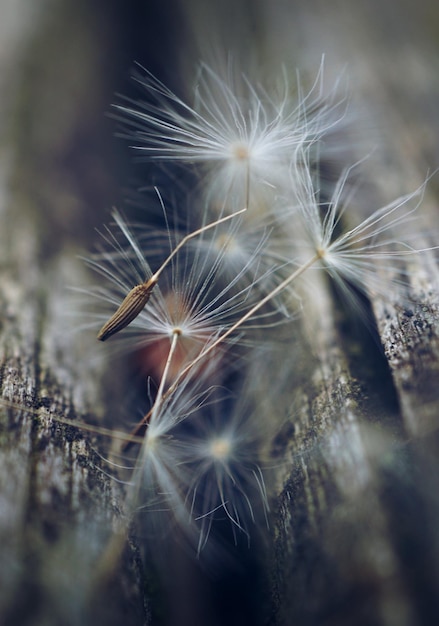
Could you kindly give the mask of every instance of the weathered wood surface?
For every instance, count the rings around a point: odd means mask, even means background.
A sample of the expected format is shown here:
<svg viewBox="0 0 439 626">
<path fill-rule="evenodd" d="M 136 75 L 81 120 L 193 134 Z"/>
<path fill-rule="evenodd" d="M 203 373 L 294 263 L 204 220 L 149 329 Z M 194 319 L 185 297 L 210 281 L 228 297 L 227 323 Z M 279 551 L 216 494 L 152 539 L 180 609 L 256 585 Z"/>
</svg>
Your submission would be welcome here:
<svg viewBox="0 0 439 626">
<path fill-rule="evenodd" d="M 346 318 L 341 326 L 339 315 L 331 318 L 330 307 L 325 308 L 328 318 L 321 343 L 314 341 L 314 352 L 321 362 L 312 375 L 313 386 L 302 391 L 304 409 L 291 414 L 296 433 L 291 441 L 291 468 L 279 485 L 279 500 L 274 528 L 275 549 L 273 557 L 273 624 L 393 625 L 398 626 L 431 625 L 439 619 L 438 515 L 439 325 L 438 265 L 430 258 L 411 266 L 411 285 L 405 299 L 377 298 L 370 303 L 378 335 L 346 333 Z M 404 2 L 396 14 L 396 3 L 360 3 L 337 13 L 318 4 L 320 11 L 315 22 L 307 16 L 307 28 L 299 36 L 311 44 L 319 32 L 319 45 L 340 60 L 345 58 L 355 91 L 373 127 L 382 129 L 383 151 L 377 155 L 380 164 L 370 176 L 377 193 L 389 199 L 416 187 L 430 169 L 437 168 L 438 84 L 436 77 L 438 51 L 436 43 L 429 39 L 426 15 L 435 13 L 432 3 L 422 3 L 418 14 Z M 426 221 L 413 227 L 430 231 L 425 245 L 436 245 L 439 214 L 436 177 L 428 185 L 422 208 Z M 437 33 L 437 19 L 430 27 Z"/>
<path fill-rule="evenodd" d="M 92 595 L 94 563 L 114 525 L 120 520 L 122 501 L 117 484 L 100 471 L 101 463 L 86 435 L 74 427 L 57 424 L 48 414 L 93 422 L 105 412 L 100 366 L 62 324 L 67 300 L 64 286 L 82 281 L 75 254 L 93 238 L 93 227 L 103 221 L 98 209 L 114 202 L 114 191 L 99 161 L 99 148 L 87 141 L 97 132 L 93 124 L 107 107 L 113 96 L 95 81 L 106 78 L 104 56 L 110 52 L 111 19 L 106 37 L 95 37 L 102 17 L 80 2 L 68 15 L 55 13 L 50 20 L 44 12 L 51 3 L 41 2 L 41 22 L 28 16 L 23 3 L 23 28 L 16 31 L 16 41 L 1 52 L 2 82 L 11 96 L 1 104 L 7 123 L 2 125 L 2 204 L 0 208 L 0 396 L 8 402 L 0 407 L 0 622 L 10 624 L 143 624 L 151 621 L 140 559 L 132 544 L 109 584 Z M 439 620 L 439 511 L 438 486 L 439 352 L 437 268 L 433 261 L 415 269 L 408 302 L 376 300 L 370 304 L 378 335 L 357 329 L 348 312 L 340 312 L 327 291 L 320 328 L 311 336 L 305 383 L 286 389 L 280 406 L 290 405 L 288 439 L 281 442 L 282 455 L 272 510 L 272 543 L 267 549 L 265 601 L 269 607 L 260 620 L 273 626 L 342 625 L 425 626 Z M 438 150 L 437 9 L 427 1 L 412 10 L 409 2 L 363 2 L 350 11 L 348 3 L 300 2 L 294 10 L 281 1 L 259 4 L 257 35 L 274 58 L 314 70 L 326 52 L 328 75 L 348 62 L 353 94 L 367 114 L 367 121 L 386 137 L 380 167 L 372 174 L 375 196 L 387 201 L 419 185 L 429 169 L 437 168 Z M 427 227 L 433 232 L 439 224 L 436 179 L 432 179 L 424 201 Z M 50 48 L 63 51 L 57 63 Z"/>
<path fill-rule="evenodd" d="M 110 42 L 94 33 L 100 17 L 87 9 L 87 3 L 63 3 L 63 8 L 44 1 L 33 3 L 17 2 L 2 6 L 0 52 L 2 95 L 1 109 L 0 306 L 0 622 L 5 625 L 116 624 L 149 624 L 150 614 L 145 594 L 145 578 L 137 546 L 128 542 L 124 556 L 108 579 L 96 579 L 96 567 L 110 535 L 123 522 L 122 492 L 95 450 L 102 447 L 88 438 L 81 429 L 61 423 L 65 419 L 81 422 L 95 421 L 103 415 L 105 403 L 100 387 L 102 368 L 74 328 L 81 320 L 69 321 L 71 298 L 66 286 L 83 284 L 82 264 L 76 259 L 93 224 L 99 223 L 99 206 L 105 206 L 104 176 L 97 156 L 99 131 L 92 125 L 104 115 L 99 99 L 104 88 L 102 54 Z"/>
</svg>

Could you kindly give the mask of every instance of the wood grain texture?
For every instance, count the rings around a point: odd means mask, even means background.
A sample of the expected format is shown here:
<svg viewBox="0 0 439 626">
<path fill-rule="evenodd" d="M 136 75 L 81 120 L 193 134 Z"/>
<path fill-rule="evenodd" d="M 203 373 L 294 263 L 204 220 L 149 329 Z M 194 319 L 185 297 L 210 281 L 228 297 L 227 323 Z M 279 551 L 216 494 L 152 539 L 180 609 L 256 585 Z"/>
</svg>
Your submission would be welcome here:
<svg viewBox="0 0 439 626">
<path fill-rule="evenodd" d="M 370 300 L 370 314 L 375 332 L 359 331 L 352 312 L 338 310 L 322 333 L 324 346 L 313 341 L 312 350 L 321 361 L 309 378 L 319 384 L 300 389 L 307 408 L 291 415 L 295 430 L 290 449 L 290 472 L 281 480 L 273 533 L 275 546 L 272 558 L 272 624 L 330 625 L 426 625 L 435 623 L 439 616 L 438 593 L 438 421 L 439 417 L 438 268 L 433 254 L 409 262 L 409 283 L 404 294 L 395 297 L 391 290 Z M 305 8 L 300 14 L 310 28 L 299 35 L 311 46 L 317 32 L 321 37 L 320 44 L 338 60 L 345 59 L 359 103 L 373 128 L 382 130 L 380 150 L 370 158 L 377 164 L 368 177 L 369 194 L 362 197 L 364 215 L 380 197 L 390 199 L 417 187 L 430 169 L 437 167 L 437 114 L 433 114 L 437 97 L 437 79 L 432 79 L 437 60 L 424 18 L 434 5 L 424 2 L 418 14 L 404 2 L 396 19 L 396 3 L 375 3 L 357 3 L 355 7 L 339 3 L 340 14 L 315 2 L 316 20 L 311 19 Z M 437 245 L 439 217 L 436 177 L 428 185 L 418 220 L 412 227 L 425 233 L 423 246 Z M 331 317 L 329 305 L 322 305 L 325 317 Z"/>
<path fill-rule="evenodd" d="M 84 285 L 83 269 L 76 258 L 90 225 L 87 196 L 101 197 L 102 174 L 92 141 L 86 150 L 78 150 L 77 142 L 95 116 L 103 115 L 99 105 L 103 84 L 95 81 L 105 40 L 95 41 L 95 17 L 83 2 L 56 8 L 40 1 L 31 9 L 22 2 L 10 7 L 12 23 L 16 19 L 16 38 L 2 39 L 2 94 L 2 139 L 1 146 L 2 166 L 0 222 L 0 622 L 5 625 L 110 624 L 149 624 L 151 619 L 148 601 L 145 597 L 145 577 L 138 547 L 130 539 L 115 569 L 102 579 L 96 579 L 97 564 L 114 529 L 125 525 L 122 491 L 97 452 L 103 442 L 93 441 L 79 428 L 62 421 L 96 423 L 106 411 L 100 387 L 102 365 L 75 329 L 82 320 L 71 320 L 71 297 L 67 285 Z M 87 164 L 88 175 L 81 181 L 75 178 L 79 170 Z M 65 56 L 55 54 L 62 39 Z"/>
</svg>

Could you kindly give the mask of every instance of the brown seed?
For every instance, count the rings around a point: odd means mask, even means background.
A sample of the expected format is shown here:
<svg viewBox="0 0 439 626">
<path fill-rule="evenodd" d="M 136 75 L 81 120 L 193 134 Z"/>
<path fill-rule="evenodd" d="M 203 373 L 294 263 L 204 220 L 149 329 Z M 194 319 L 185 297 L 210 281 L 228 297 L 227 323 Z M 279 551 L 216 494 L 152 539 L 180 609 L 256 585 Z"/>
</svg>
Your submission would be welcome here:
<svg viewBox="0 0 439 626">
<path fill-rule="evenodd" d="M 152 291 L 157 281 L 154 277 L 144 283 L 136 286 L 129 292 L 117 310 L 109 320 L 103 326 L 97 336 L 98 340 L 104 341 L 130 324 L 141 312 L 148 301 Z"/>
</svg>

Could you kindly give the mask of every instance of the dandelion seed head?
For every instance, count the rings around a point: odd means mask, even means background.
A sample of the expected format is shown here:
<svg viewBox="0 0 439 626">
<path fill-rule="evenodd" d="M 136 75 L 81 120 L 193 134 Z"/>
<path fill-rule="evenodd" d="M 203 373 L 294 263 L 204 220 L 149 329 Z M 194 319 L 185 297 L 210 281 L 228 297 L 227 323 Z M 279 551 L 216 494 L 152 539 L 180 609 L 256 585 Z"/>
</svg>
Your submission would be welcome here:
<svg viewBox="0 0 439 626">
<path fill-rule="evenodd" d="M 274 91 L 269 92 L 257 80 L 253 81 L 228 64 L 227 70 L 219 73 L 202 63 L 197 74 L 192 96 L 186 99 L 179 97 L 143 68 L 135 75 L 135 79 L 147 95 L 144 101 L 128 101 L 126 105 L 120 103 L 114 107 L 121 112 L 127 129 L 126 136 L 132 140 L 132 147 L 140 154 L 155 160 L 164 160 L 182 164 L 197 164 L 205 187 L 205 197 L 214 202 L 224 202 L 226 198 L 242 201 L 249 207 L 260 194 L 271 200 L 278 191 L 287 188 L 289 164 L 299 146 L 316 145 L 324 135 L 332 132 L 342 114 L 333 115 L 340 103 L 335 101 L 335 90 L 323 99 L 323 62 L 307 94 L 297 78 L 296 88 L 292 89 L 285 73 L 280 72 L 282 78 Z M 252 191 L 249 197 L 247 191 L 249 181 Z M 316 159 L 320 150 L 314 149 Z"/>
<path fill-rule="evenodd" d="M 324 268 L 350 302 L 355 303 L 355 288 L 367 295 L 380 295 L 387 298 L 390 292 L 402 296 L 401 286 L 405 291 L 407 287 L 409 257 L 423 252 L 415 248 L 413 233 L 404 232 L 406 224 L 411 224 L 422 199 L 425 183 L 413 192 L 400 197 L 385 205 L 369 212 L 366 218 L 358 222 L 354 199 L 357 188 L 349 185 L 350 177 L 361 161 L 344 170 L 337 183 L 329 200 L 320 199 L 319 180 L 312 176 L 311 167 L 301 167 L 302 176 L 298 186 L 296 173 L 292 176 L 299 210 L 295 207 L 294 214 L 298 220 L 297 231 L 301 233 L 301 238 L 294 238 L 294 232 L 290 230 L 292 249 L 298 253 L 298 266 L 315 256 L 314 269 Z M 303 156 L 303 163 L 307 163 L 307 152 Z M 307 278 L 306 274 L 302 283 L 306 286 Z"/>
</svg>

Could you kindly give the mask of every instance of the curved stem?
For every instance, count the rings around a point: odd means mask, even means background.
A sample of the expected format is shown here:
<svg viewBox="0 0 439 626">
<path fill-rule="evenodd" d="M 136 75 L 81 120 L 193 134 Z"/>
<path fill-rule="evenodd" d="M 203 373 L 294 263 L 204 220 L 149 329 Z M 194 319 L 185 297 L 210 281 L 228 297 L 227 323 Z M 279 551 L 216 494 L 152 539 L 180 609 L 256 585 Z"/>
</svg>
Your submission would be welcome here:
<svg viewBox="0 0 439 626">
<path fill-rule="evenodd" d="M 145 279 L 145 284 L 150 282 L 152 280 L 157 282 L 160 275 L 165 268 L 182 247 L 191 239 L 206 231 L 239 215 L 245 212 L 247 208 L 245 208 L 207 224 L 188 234 L 180 241 L 162 264 L 160 268 L 155 272 L 151 278 Z"/>
<path fill-rule="evenodd" d="M 123 526 L 114 532 L 97 564 L 92 589 L 107 583 L 109 578 L 114 571 L 117 563 L 121 557 L 127 536 L 126 531 L 131 518 L 131 514 L 134 509 L 141 483 L 141 475 L 145 458 L 148 453 L 148 447 L 144 438 L 141 454 L 140 463 L 138 460 L 135 474 L 132 480 L 126 500 L 128 518 Z M 153 420 L 157 414 L 164 398 L 164 389 L 169 372 L 171 362 L 177 346 L 178 340 L 181 335 L 180 331 L 175 330 L 172 337 L 171 344 L 161 379 L 156 398 L 151 413 L 151 420 Z"/>
<path fill-rule="evenodd" d="M 161 379 L 154 404 L 152 408 L 151 421 L 154 420 L 160 407 L 163 395 L 164 389 L 169 372 L 170 367 L 172 359 L 176 349 L 178 340 L 181 335 L 180 331 L 174 330 L 172 337 L 170 349 L 167 358 Z"/>
</svg>

